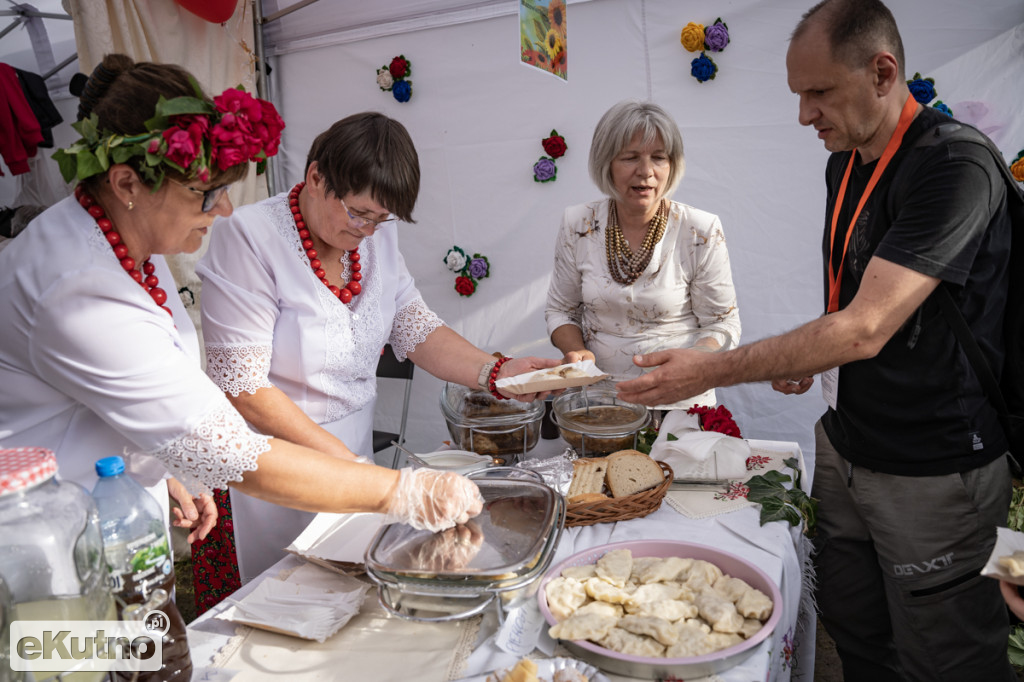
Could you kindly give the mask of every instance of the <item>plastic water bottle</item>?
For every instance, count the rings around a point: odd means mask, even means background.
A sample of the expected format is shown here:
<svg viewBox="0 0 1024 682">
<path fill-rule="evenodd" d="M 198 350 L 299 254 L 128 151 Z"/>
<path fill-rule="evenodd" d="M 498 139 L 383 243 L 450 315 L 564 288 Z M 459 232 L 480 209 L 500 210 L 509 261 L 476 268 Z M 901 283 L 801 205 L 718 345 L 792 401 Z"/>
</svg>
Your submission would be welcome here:
<svg viewBox="0 0 1024 682">
<path fill-rule="evenodd" d="M 125 474 L 124 461 L 119 455 L 97 460 L 95 467 L 99 478 L 92 493 L 98 507 L 106 561 L 108 566 L 111 587 L 121 620 L 140 620 L 153 611 L 162 611 L 167 618 L 169 628 L 163 638 L 161 670 L 131 678 L 139 681 L 187 682 L 191 679 L 192 667 L 184 622 L 171 597 L 175 578 L 169 539 L 161 508 L 157 502 L 142 486 Z"/>
</svg>

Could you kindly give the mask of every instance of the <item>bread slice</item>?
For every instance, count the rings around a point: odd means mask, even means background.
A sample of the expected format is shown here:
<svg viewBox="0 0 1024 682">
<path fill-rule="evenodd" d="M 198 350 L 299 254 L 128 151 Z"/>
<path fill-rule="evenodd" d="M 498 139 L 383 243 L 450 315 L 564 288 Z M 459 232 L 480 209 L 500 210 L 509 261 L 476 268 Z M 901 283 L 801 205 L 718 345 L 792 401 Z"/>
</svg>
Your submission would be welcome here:
<svg viewBox="0 0 1024 682">
<path fill-rule="evenodd" d="M 582 493 L 567 498 L 567 502 L 570 504 L 574 504 L 595 502 L 606 501 L 610 499 L 608 496 L 602 493 Z"/>
<path fill-rule="evenodd" d="M 638 451 L 627 451 L 613 453 L 607 457 L 608 463 L 606 475 L 606 483 L 614 498 L 629 496 L 654 487 L 660 484 L 664 477 L 661 467 L 649 456 Z"/>
<path fill-rule="evenodd" d="M 589 493 L 601 493 L 604 487 L 608 461 L 604 458 L 580 458 L 573 461 L 573 477 L 566 497 L 570 498 Z"/>
</svg>

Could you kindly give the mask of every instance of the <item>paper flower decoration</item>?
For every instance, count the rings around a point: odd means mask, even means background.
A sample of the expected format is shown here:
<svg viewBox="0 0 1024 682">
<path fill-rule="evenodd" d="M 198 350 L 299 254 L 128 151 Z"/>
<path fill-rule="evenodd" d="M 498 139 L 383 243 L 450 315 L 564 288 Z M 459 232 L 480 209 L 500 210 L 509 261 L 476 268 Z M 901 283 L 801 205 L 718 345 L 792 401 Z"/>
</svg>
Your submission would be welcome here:
<svg viewBox="0 0 1024 682">
<path fill-rule="evenodd" d="M 700 52 L 700 56 L 692 60 L 690 73 L 699 83 L 703 83 L 716 77 L 718 66 L 705 52 L 721 53 L 731 41 L 728 26 L 721 18 L 717 18 L 712 25 L 706 27 L 702 24 L 695 22 L 688 23 L 682 30 L 680 36 L 680 42 L 688 52 Z"/>
<path fill-rule="evenodd" d="M 490 267 L 488 257 L 475 252 L 470 258 L 463 249 L 454 245 L 447 253 L 444 260 L 446 267 L 456 275 L 454 289 L 462 296 L 470 296 L 476 291 L 479 280 L 489 277 L 490 273 Z"/>
<path fill-rule="evenodd" d="M 543 155 L 533 166 L 534 182 L 550 182 L 556 180 L 557 172 L 557 167 L 553 159 Z"/>
<path fill-rule="evenodd" d="M 542 145 L 545 151 L 551 158 L 556 159 L 564 155 L 567 150 L 567 146 L 563 137 L 558 134 L 556 130 L 552 129 L 551 136 L 542 140 Z"/>
<path fill-rule="evenodd" d="M 1010 169 L 1013 176 L 1018 182 L 1024 182 L 1024 150 L 1021 150 L 1010 165 Z"/>
<path fill-rule="evenodd" d="M 717 18 L 713 24 L 705 28 L 703 45 L 704 49 L 713 52 L 721 52 L 730 43 L 730 38 L 728 28 L 721 18 Z"/>
<path fill-rule="evenodd" d="M 409 102 L 412 92 L 412 85 L 409 79 L 411 72 L 411 63 L 403 54 L 393 58 L 389 65 L 383 66 L 376 71 L 376 82 L 382 91 L 390 91 L 398 102 Z"/>
<path fill-rule="evenodd" d="M 682 29 L 680 41 L 684 48 L 690 52 L 695 52 L 699 51 L 703 48 L 704 42 L 705 29 L 703 25 L 695 22 L 690 22 Z"/>
<path fill-rule="evenodd" d="M 937 94 L 935 87 L 935 81 L 931 78 L 923 78 L 919 72 L 915 72 L 913 79 L 907 81 L 908 87 L 912 95 L 917 102 L 927 105 Z"/>
<path fill-rule="evenodd" d="M 542 183 L 556 180 L 557 170 L 555 159 L 562 157 L 567 150 L 567 145 L 563 136 L 559 135 L 556 130 L 552 129 L 550 136 L 542 140 L 542 146 L 547 156 L 542 156 L 533 166 L 534 181 Z"/>
<path fill-rule="evenodd" d="M 699 57 L 691 61 L 691 75 L 700 83 L 715 79 L 718 69 L 717 64 L 702 51 Z"/>
<path fill-rule="evenodd" d="M 952 118 L 953 112 L 951 108 L 943 102 L 941 100 L 937 100 L 931 107 L 935 109 L 941 111 Z"/>
</svg>

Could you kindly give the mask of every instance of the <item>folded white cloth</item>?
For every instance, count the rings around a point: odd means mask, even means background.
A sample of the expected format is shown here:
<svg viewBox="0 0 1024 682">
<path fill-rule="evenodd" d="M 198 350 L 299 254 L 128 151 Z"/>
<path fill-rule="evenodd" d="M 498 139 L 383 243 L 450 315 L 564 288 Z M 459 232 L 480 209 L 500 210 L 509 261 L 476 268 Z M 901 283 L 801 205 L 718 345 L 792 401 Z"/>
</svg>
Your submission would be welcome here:
<svg viewBox="0 0 1024 682">
<path fill-rule="evenodd" d="M 666 414 L 650 453 L 653 459 L 668 463 L 672 468 L 676 479 L 708 479 L 721 480 L 747 478 L 746 462 L 751 453 L 750 445 L 745 440 L 720 433 L 700 430 L 699 415 L 689 414 L 684 410 L 670 410 Z M 670 433 L 676 439 L 669 439 Z"/>
</svg>

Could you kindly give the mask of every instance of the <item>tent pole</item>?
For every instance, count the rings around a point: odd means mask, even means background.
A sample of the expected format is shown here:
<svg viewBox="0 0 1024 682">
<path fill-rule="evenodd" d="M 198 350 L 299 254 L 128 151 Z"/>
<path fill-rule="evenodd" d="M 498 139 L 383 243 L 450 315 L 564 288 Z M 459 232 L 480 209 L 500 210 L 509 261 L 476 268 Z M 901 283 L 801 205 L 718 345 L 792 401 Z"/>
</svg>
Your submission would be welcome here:
<svg viewBox="0 0 1024 682">
<path fill-rule="evenodd" d="M 262 9 L 262 0 L 253 0 L 254 39 L 258 70 L 256 82 L 257 92 L 260 97 L 273 103 L 270 83 L 267 76 L 263 35 L 264 19 Z M 274 156 L 267 159 L 266 178 L 269 196 L 277 195 L 275 173 L 276 160 Z"/>
</svg>

